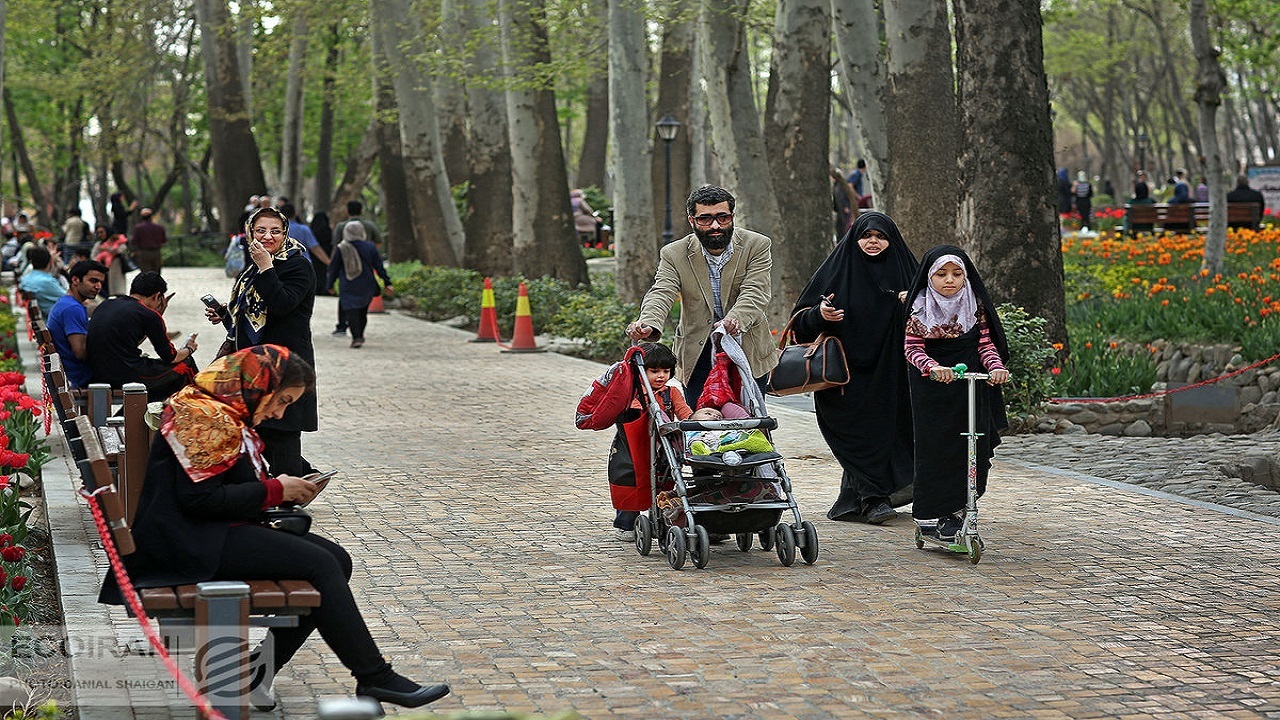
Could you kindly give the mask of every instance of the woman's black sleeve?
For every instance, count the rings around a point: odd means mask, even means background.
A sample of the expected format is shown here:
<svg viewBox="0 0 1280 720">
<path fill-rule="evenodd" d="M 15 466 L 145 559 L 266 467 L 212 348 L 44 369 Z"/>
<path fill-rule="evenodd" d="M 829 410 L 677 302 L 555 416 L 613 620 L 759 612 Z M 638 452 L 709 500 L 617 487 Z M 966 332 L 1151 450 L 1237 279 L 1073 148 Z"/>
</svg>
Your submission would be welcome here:
<svg viewBox="0 0 1280 720">
<path fill-rule="evenodd" d="M 266 485 L 258 481 L 251 463 L 245 455 L 239 462 L 223 474 L 195 483 L 187 473 L 179 468 L 175 482 L 178 505 L 185 512 L 205 520 L 254 520 L 261 514 L 267 491 Z"/>
</svg>

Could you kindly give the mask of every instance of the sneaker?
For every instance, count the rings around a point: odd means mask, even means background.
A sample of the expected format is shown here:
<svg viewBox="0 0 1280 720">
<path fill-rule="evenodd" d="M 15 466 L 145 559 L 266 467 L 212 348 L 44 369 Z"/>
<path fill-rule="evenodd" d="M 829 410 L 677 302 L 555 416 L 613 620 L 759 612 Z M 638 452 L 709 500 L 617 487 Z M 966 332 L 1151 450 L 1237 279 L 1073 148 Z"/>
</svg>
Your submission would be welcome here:
<svg viewBox="0 0 1280 720">
<path fill-rule="evenodd" d="M 346 329 L 335 329 L 330 335 L 337 336 L 346 336 Z"/>
<path fill-rule="evenodd" d="M 880 525 L 898 517 L 898 513 L 886 502 L 882 502 L 873 506 L 869 511 L 867 515 L 867 523 L 875 525 Z"/>
<path fill-rule="evenodd" d="M 364 343 L 364 339 L 356 339 L 351 342 L 350 347 L 353 348 L 359 348 L 363 347 Z"/>
<path fill-rule="evenodd" d="M 634 530 L 615 529 L 615 539 L 621 542 L 631 543 L 635 541 L 635 534 Z"/>
<path fill-rule="evenodd" d="M 962 521 L 954 515 L 948 515 L 938 519 L 937 530 L 939 537 L 946 539 L 954 539 L 962 527 Z"/>
</svg>

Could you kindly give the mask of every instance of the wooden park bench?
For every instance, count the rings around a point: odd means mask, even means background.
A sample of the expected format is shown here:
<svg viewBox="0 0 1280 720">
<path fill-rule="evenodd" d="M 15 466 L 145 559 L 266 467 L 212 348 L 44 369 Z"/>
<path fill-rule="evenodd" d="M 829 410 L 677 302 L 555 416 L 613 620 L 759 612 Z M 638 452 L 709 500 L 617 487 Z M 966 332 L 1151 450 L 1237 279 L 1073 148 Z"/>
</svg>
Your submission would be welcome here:
<svg viewBox="0 0 1280 720">
<path fill-rule="evenodd" d="M 300 617 L 320 606 L 320 594 L 309 582 L 298 580 L 273 581 L 217 581 L 178 586 L 140 589 L 138 594 L 145 612 L 159 621 L 161 634 L 170 648 L 194 648 L 196 661 L 195 675 L 202 691 L 225 717 L 246 720 L 250 717 L 248 697 L 251 681 L 249 627 L 297 627 Z M 126 384 L 123 394 L 123 434 L 111 423 L 98 427 L 88 415 L 80 414 L 59 370 L 47 370 L 46 381 L 70 452 L 80 473 L 83 486 L 102 512 L 120 556 L 130 555 L 136 548 L 131 532 L 131 524 L 141 492 L 152 435 L 145 423 L 146 389 L 141 384 Z M 105 437 L 109 443 L 123 443 L 117 454 L 127 459 L 112 466 L 102 441 Z M 141 455 L 141 466 L 130 470 L 131 458 Z"/>
<path fill-rule="evenodd" d="M 1160 231 L 1199 231 L 1208 227 L 1211 206 L 1207 203 L 1185 203 L 1173 204 L 1159 203 L 1157 204 L 1125 204 L 1127 222 L 1130 232 Z M 1227 203 L 1227 221 L 1229 227 L 1242 227 L 1257 228 L 1261 218 L 1260 208 L 1255 203 Z"/>
</svg>

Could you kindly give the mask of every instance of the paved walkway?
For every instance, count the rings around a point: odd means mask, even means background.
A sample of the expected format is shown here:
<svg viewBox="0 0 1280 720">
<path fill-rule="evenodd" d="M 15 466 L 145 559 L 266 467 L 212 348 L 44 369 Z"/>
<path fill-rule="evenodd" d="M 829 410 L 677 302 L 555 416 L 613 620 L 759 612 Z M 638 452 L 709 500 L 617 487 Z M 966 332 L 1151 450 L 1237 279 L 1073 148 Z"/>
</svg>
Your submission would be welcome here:
<svg viewBox="0 0 1280 720">
<path fill-rule="evenodd" d="M 356 559 L 355 580 L 370 627 L 397 668 L 411 677 L 452 682 L 455 694 L 431 707 L 441 712 L 499 709 L 548 715 L 573 708 L 585 718 L 912 718 L 1280 718 L 1280 634 L 1275 629 L 1275 587 L 1280 579 L 1271 542 L 1280 520 L 1090 477 L 1088 462 L 1064 471 L 998 457 L 984 511 L 987 548 L 981 562 L 914 547 L 909 519 L 881 527 L 829 522 L 823 514 L 837 493 L 838 473 L 809 413 L 778 407 L 778 444 L 802 509 L 818 525 L 822 555 L 814 566 L 781 567 L 772 553 L 741 553 L 730 543 L 714 548 L 707 569 L 672 571 L 658 554 L 645 558 L 611 539 L 604 465 L 610 434 L 576 431 L 570 422 L 573 406 L 600 366 L 556 354 L 502 354 L 492 345 L 466 343 L 469 334 L 395 314 L 372 317 L 363 350 L 330 335 L 335 300 L 321 298 L 314 314 L 322 430 L 304 439 L 304 450 L 317 466 L 344 472 L 315 503 L 316 529 L 344 544 Z M 85 508 L 67 504 L 71 483 L 63 468 L 62 491 L 54 471 L 48 481 L 69 625 L 90 632 L 108 619 L 121 646 L 138 638 L 133 621 L 91 601 L 103 558 L 82 535 Z M 350 693 L 353 681 L 317 637 L 276 681 L 284 716 L 312 716 L 318 698 Z M 225 299 L 229 284 L 218 271 L 175 269 L 165 273 L 179 293 L 168 312 L 172 330 L 205 328 L 197 298 L 208 290 Z M 170 717 L 168 708 L 85 708 L 80 717 Z M 205 330 L 197 360 L 209 361 L 220 337 Z"/>
</svg>

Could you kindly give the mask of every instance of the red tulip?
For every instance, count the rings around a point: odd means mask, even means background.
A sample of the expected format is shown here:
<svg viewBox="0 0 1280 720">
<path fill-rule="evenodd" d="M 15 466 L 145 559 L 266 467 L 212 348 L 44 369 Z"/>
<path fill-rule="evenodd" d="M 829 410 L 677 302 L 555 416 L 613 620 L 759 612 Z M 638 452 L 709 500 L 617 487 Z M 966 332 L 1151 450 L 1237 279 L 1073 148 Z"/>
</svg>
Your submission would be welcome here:
<svg viewBox="0 0 1280 720">
<path fill-rule="evenodd" d="M 0 558 L 8 562 L 18 562 L 24 557 L 26 552 L 25 548 L 19 545 L 14 545 L 0 549 Z"/>
<path fill-rule="evenodd" d="M 27 580 L 26 576 L 16 575 L 10 581 L 10 585 L 14 591 L 20 591 L 25 587 Z"/>
<path fill-rule="evenodd" d="M 0 534 L 0 548 L 10 547 L 13 543 L 13 538 L 11 534 L 7 533 L 2 533 L 4 534 Z M 0 477 L 4 477 L 7 482 L 8 476 L 0 476 Z"/>
</svg>

